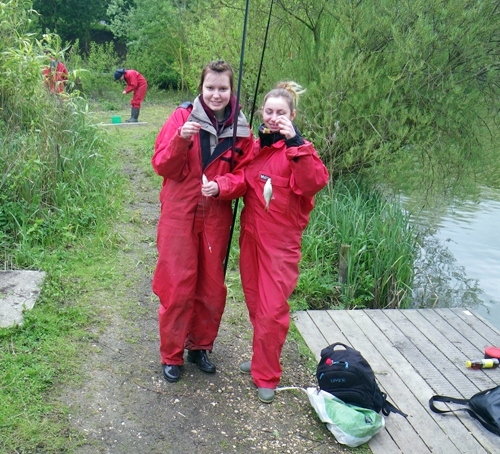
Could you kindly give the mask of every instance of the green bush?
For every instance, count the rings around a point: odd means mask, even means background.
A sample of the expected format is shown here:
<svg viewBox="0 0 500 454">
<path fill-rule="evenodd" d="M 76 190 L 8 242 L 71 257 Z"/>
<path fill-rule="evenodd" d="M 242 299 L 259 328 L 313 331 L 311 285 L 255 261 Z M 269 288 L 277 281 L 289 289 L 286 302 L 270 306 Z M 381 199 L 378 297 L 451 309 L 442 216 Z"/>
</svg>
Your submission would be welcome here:
<svg viewBox="0 0 500 454">
<path fill-rule="evenodd" d="M 86 98 L 100 101 L 108 104 L 109 110 L 115 110 L 120 108 L 120 104 L 124 102 L 122 94 L 123 87 L 120 82 L 115 82 L 113 76 L 115 70 L 123 65 L 115 51 L 114 46 L 112 42 L 100 44 L 91 41 L 88 55 L 82 55 L 77 40 L 68 53 L 68 65 L 72 68 L 85 68 L 79 71 L 79 75 L 81 82 L 82 91 Z"/>
</svg>

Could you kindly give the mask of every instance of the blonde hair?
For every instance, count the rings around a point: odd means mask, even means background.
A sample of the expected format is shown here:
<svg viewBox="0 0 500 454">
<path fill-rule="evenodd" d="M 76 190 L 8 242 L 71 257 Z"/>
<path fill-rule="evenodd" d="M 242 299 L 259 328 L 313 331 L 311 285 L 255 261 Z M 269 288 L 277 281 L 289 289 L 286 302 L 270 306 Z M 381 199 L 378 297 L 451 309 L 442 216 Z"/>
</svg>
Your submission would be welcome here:
<svg viewBox="0 0 500 454">
<path fill-rule="evenodd" d="M 277 83 L 275 87 L 265 95 L 264 100 L 264 105 L 269 98 L 275 98 L 280 97 L 285 99 L 290 107 L 290 111 L 292 112 L 296 109 L 299 100 L 299 96 L 307 90 L 297 83 L 293 81 L 283 81 Z"/>
</svg>

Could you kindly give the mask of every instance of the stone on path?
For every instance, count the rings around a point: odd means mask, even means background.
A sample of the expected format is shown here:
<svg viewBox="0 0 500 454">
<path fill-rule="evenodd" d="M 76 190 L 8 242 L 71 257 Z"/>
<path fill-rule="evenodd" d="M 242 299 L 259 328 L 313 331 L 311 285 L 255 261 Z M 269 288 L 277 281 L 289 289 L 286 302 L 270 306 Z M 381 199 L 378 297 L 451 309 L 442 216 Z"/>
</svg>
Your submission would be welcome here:
<svg viewBox="0 0 500 454">
<path fill-rule="evenodd" d="M 32 309 L 39 294 L 41 285 L 45 274 L 43 271 L 18 270 L 12 271 L 0 271 L 0 328 L 9 327 L 13 325 L 21 325 L 23 321 L 23 311 Z"/>
</svg>

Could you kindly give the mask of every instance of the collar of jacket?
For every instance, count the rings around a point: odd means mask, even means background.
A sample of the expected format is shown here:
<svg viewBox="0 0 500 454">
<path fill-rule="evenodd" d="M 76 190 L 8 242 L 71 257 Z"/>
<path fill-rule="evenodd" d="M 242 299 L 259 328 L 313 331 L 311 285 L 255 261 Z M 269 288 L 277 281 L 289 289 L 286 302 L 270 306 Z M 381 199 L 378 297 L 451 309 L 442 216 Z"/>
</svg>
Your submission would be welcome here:
<svg viewBox="0 0 500 454">
<path fill-rule="evenodd" d="M 286 147 L 290 147 L 294 146 L 297 147 L 303 145 L 304 141 L 299 130 L 296 125 L 292 122 L 296 134 L 293 138 L 288 139 L 277 131 L 268 133 L 269 132 L 263 132 L 266 128 L 264 124 L 259 125 L 258 133 L 260 141 L 260 148 L 271 147 L 282 139 L 285 143 Z"/>
<path fill-rule="evenodd" d="M 198 123 L 203 127 L 201 128 L 217 138 L 217 133 L 210 119 L 206 113 L 199 99 L 201 95 L 199 95 L 194 101 L 191 113 L 187 121 L 193 121 Z M 237 121 L 237 137 L 249 137 L 251 133 L 245 116 L 240 109 Z M 223 138 L 232 137 L 234 124 L 222 130 L 222 132 L 218 135 L 218 138 Z"/>
</svg>

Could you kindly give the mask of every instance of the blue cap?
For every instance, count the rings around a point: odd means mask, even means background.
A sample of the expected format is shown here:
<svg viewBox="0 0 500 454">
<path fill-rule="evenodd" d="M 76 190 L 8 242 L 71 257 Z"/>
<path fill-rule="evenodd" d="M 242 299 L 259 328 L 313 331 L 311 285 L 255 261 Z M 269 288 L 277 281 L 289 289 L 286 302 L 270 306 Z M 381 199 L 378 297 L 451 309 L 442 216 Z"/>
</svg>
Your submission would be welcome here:
<svg viewBox="0 0 500 454">
<path fill-rule="evenodd" d="M 126 70 L 123 68 L 119 68 L 121 69 L 117 69 L 114 73 L 114 80 L 116 81 L 120 79 L 125 73 Z"/>
</svg>

